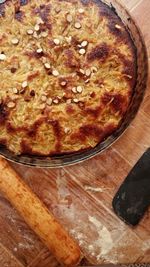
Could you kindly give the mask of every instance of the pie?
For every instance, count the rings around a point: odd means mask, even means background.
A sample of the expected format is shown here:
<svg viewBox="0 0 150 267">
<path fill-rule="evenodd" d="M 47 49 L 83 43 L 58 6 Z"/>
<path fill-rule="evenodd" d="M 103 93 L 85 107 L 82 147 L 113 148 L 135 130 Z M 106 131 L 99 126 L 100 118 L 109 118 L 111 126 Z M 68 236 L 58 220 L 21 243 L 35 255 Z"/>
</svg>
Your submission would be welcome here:
<svg viewBox="0 0 150 267">
<path fill-rule="evenodd" d="M 133 94 L 136 81 L 136 51 L 132 39 L 125 26 L 114 10 L 99 0 L 14 0 L 2 0 L 0 6 L 0 133 L 0 144 L 6 147 L 15 154 L 46 155 L 50 156 L 81 151 L 92 148 L 116 131 L 126 114 Z"/>
</svg>

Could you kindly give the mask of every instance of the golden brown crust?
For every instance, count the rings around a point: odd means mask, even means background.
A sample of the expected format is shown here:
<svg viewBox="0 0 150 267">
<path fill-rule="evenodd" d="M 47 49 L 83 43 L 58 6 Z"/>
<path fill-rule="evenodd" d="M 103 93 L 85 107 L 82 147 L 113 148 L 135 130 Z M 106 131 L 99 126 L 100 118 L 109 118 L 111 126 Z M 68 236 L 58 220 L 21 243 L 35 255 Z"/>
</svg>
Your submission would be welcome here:
<svg viewBox="0 0 150 267">
<path fill-rule="evenodd" d="M 81 0 L 63 1 L 53 0 L 49 2 L 43 0 L 39 3 L 34 0 L 8 0 L 0 6 L 0 25 L 1 29 L 0 38 L 0 78 L 1 82 L 0 99 L 0 142 L 16 154 L 47 155 L 53 155 L 81 151 L 94 147 L 118 128 L 129 106 L 136 80 L 136 51 L 130 36 L 122 22 L 112 9 L 98 0 Z"/>
</svg>

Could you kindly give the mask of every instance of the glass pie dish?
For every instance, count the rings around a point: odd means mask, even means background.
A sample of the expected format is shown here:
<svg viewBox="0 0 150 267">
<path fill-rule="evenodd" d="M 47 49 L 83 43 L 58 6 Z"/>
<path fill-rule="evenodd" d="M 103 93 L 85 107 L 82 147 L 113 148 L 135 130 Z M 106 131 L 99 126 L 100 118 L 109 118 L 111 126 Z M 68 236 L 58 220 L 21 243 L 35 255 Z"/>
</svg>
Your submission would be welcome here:
<svg viewBox="0 0 150 267">
<path fill-rule="evenodd" d="M 127 112 L 119 128 L 110 136 L 100 143 L 95 147 L 81 152 L 65 154 L 63 155 L 48 157 L 42 156 L 20 155 L 16 155 L 10 151 L 4 146 L 0 145 L 0 155 L 5 158 L 14 162 L 26 165 L 38 167 L 46 167 L 50 168 L 59 167 L 72 164 L 77 163 L 92 157 L 103 151 L 117 140 L 127 128 L 132 121 L 136 115 L 139 109 L 141 103 L 143 99 L 146 88 L 148 72 L 148 62 L 146 49 L 144 41 L 140 31 L 132 18 L 126 9 L 119 3 L 115 0 L 103 0 L 104 3 L 110 6 L 113 11 L 117 13 L 117 14 L 121 19 L 128 30 L 132 38 L 137 51 L 137 77 L 136 84 L 131 102 Z"/>
</svg>

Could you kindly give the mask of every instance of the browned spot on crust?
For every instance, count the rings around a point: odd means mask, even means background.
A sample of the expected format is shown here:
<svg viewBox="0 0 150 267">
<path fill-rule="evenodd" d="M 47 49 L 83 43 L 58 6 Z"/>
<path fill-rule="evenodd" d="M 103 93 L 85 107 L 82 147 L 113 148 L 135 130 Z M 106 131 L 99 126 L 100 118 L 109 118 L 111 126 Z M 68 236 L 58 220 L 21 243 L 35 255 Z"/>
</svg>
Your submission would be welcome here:
<svg viewBox="0 0 150 267">
<path fill-rule="evenodd" d="M 57 139 L 56 145 L 55 146 L 56 152 L 59 152 L 61 149 L 61 138 L 62 134 L 61 131 L 61 127 L 59 121 L 55 120 L 49 120 L 48 123 L 52 125 L 56 139 Z"/>
<path fill-rule="evenodd" d="M 88 125 L 89 124 L 85 125 L 81 127 L 80 126 L 80 131 L 83 135 L 88 136 L 86 137 L 92 136 L 98 139 L 98 141 L 102 133 L 103 132 L 101 128 L 96 125 L 92 124 L 91 126 L 90 124 Z"/>
<path fill-rule="evenodd" d="M 20 22 L 22 22 L 24 16 L 24 12 L 22 11 L 17 11 L 15 14 L 15 19 L 19 21 Z"/>
<path fill-rule="evenodd" d="M 69 49 L 67 49 L 64 51 L 66 59 L 65 64 L 67 67 L 72 68 L 78 68 L 80 67 L 80 63 L 78 59 L 76 57 L 73 50 Z"/>
<path fill-rule="evenodd" d="M 105 93 L 102 97 L 101 99 L 103 104 L 105 105 L 109 104 L 111 108 L 112 108 L 114 112 L 118 112 L 123 115 L 126 111 L 128 106 L 127 96 L 124 96 L 118 93 L 118 94 Z"/>
<path fill-rule="evenodd" d="M 35 14 L 38 14 L 45 23 L 46 27 L 51 31 L 52 27 L 52 25 L 50 21 L 50 17 L 51 5 L 49 4 L 45 5 L 45 4 L 41 5 L 40 6 L 40 7 L 35 9 Z"/>
<path fill-rule="evenodd" d="M 31 59 L 34 58 L 39 59 L 45 54 L 43 52 L 39 53 L 35 52 L 37 51 L 29 52 L 31 51 L 25 51 L 27 52 L 23 53 Z"/>
<path fill-rule="evenodd" d="M 92 108 L 87 108 L 85 109 L 85 113 L 90 115 L 94 117 L 95 118 L 97 118 L 100 114 L 102 110 L 102 107 L 98 106 L 100 107 Z"/>
<path fill-rule="evenodd" d="M 32 137 L 36 136 L 36 134 L 38 130 L 38 129 L 40 126 L 45 120 L 45 119 L 46 118 L 43 117 L 39 118 L 31 127 L 29 131 L 28 129 L 28 134 L 31 138 Z"/>
<path fill-rule="evenodd" d="M 37 72 L 31 73 L 30 76 L 29 74 L 27 78 L 29 82 L 30 81 L 31 81 L 39 76 L 40 72 L 39 74 L 39 71 L 35 71 Z"/>
<path fill-rule="evenodd" d="M 109 54 L 110 49 L 108 45 L 105 43 L 101 43 L 103 44 L 100 44 L 91 49 L 91 50 L 87 55 L 87 60 L 90 61 L 98 60 L 105 61 Z"/>
<path fill-rule="evenodd" d="M 5 103 L 2 102 L 0 105 L 0 124 L 4 124 L 8 117 L 9 113 L 7 108 L 5 104 Z"/>
<path fill-rule="evenodd" d="M 73 114 L 75 111 L 74 107 L 72 106 L 74 105 L 68 104 L 66 107 L 66 112 L 69 114 Z"/>
</svg>

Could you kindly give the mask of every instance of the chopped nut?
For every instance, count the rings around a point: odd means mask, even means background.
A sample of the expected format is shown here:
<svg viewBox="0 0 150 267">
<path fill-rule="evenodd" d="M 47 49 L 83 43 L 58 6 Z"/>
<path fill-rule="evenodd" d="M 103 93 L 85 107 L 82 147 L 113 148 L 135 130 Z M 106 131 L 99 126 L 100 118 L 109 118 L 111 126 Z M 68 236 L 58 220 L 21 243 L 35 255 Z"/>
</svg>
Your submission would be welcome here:
<svg viewBox="0 0 150 267">
<path fill-rule="evenodd" d="M 60 7 L 59 6 L 55 8 L 55 12 L 58 13 L 61 11 Z"/>
<path fill-rule="evenodd" d="M 63 81 L 59 84 L 61 84 L 61 86 L 66 86 L 67 82 L 65 81 Z"/>
<path fill-rule="evenodd" d="M 59 74 L 59 72 L 57 70 L 53 70 L 52 72 L 53 76 L 57 77 Z"/>
<path fill-rule="evenodd" d="M 2 61 L 6 60 L 6 55 L 4 54 L 0 54 L 0 61 Z"/>
<path fill-rule="evenodd" d="M 91 79 L 88 79 L 84 81 L 86 82 L 84 83 L 88 83 L 90 80 Z"/>
<path fill-rule="evenodd" d="M 34 31 L 32 29 L 28 29 L 30 30 L 27 30 L 27 34 L 29 35 L 33 35 Z"/>
<path fill-rule="evenodd" d="M 53 100 L 51 99 L 53 98 L 48 98 L 46 102 L 48 106 L 49 104 L 49 106 L 52 105 Z"/>
<path fill-rule="evenodd" d="M 17 94 L 18 93 L 18 89 L 17 88 L 13 88 L 12 90 L 14 94 Z"/>
<path fill-rule="evenodd" d="M 35 31 L 39 31 L 40 29 L 40 28 L 39 24 L 36 24 L 34 28 Z"/>
<path fill-rule="evenodd" d="M 89 69 L 88 68 L 85 72 L 85 73 L 86 76 L 90 76 L 91 74 L 91 70 Z"/>
<path fill-rule="evenodd" d="M 46 102 L 47 100 L 47 99 L 46 95 L 42 95 L 41 98 L 42 102 Z"/>
<path fill-rule="evenodd" d="M 76 98 L 74 99 L 73 100 L 74 103 L 78 103 L 80 101 Z"/>
<path fill-rule="evenodd" d="M 41 37 L 46 38 L 48 36 L 48 32 L 42 32 L 41 35 Z"/>
<path fill-rule="evenodd" d="M 76 45 L 80 48 L 82 48 L 82 46 L 80 44 Z"/>
<path fill-rule="evenodd" d="M 82 47 L 86 47 L 88 44 L 88 42 L 86 41 L 82 41 L 81 45 Z"/>
<path fill-rule="evenodd" d="M 69 37 L 65 37 L 65 38 L 67 42 L 67 43 L 71 43 L 72 39 L 72 37 L 70 35 Z"/>
<path fill-rule="evenodd" d="M 34 38 L 38 39 L 39 38 L 36 31 L 35 33 L 34 31 L 33 36 Z"/>
<path fill-rule="evenodd" d="M 55 45 L 59 45 L 60 44 L 60 40 L 59 39 L 55 39 L 53 40 L 55 44 Z"/>
<path fill-rule="evenodd" d="M 74 26 L 75 26 L 76 29 L 80 29 L 81 28 L 81 24 L 78 22 L 76 22 Z"/>
<path fill-rule="evenodd" d="M 71 23 L 73 19 L 72 16 L 73 15 L 67 14 L 66 18 L 67 22 Z"/>
<path fill-rule="evenodd" d="M 81 72 L 84 76 L 85 72 L 83 69 L 78 70 L 80 71 L 80 74 Z"/>
<path fill-rule="evenodd" d="M 39 54 L 43 52 L 43 49 L 41 48 L 39 48 L 35 51 Z"/>
<path fill-rule="evenodd" d="M 82 48 L 82 49 L 79 50 L 79 54 L 84 55 L 86 52 L 86 50 Z"/>
<path fill-rule="evenodd" d="M 83 89 L 81 86 L 77 86 L 77 91 L 78 93 L 82 93 Z"/>
<path fill-rule="evenodd" d="M 15 103 L 14 102 L 10 102 L 7 104 L 8 108 L 12 108 L 15 107 Z"/>
<path fill-rule="evenodd" d="M 98 71 L 97 67 L 93 66 L 92 68 L 91 66 L 91 71 L 93 72 L 97 72 Z"/>
<path fill-rule="evenodd" d="M 44 65 L 46 69 L 51 69 L 51 65 L 49 63 L 45 63 Z"/>
<path fill-rule="evenodd" d="M 39 17 L 37 20 L 37 25 L 40 24 L 44 24 L 44 21 Z"/>
<path fill-rule="evenodd" d="M 66 127 L 65 126 L 64 131 L 66 134 L 70 133 L 71 129 L 70 131 L 70 128 Z"/>
<path fill-rule="evenodd" d="M 40 109 L 44 109 L 45 107 L 45 103 L 40 104 L 38 107 Z"/>
<path fill-rule="evenodd" d="M 121 26 L 117 24 L 115 26 L 116 29 L 121 29 Z"/>
<path fill-rule="evenodd" d="M 25 80 L 22 84 L 22 88 L 26 88 L 28 86 L 28 82 L 26 81 Z"/>
<path fill-rule="evenodd" d="M 58 104 L 59 103 L 59 99 L 57 98 L 53 100 L 53 103 Z"/>
<path fill-rule="evenodd" d="M 19 39 L 17 38 L 13 38 L 11 41 L 12 44 L 17 45 L 19 43 Z"/>
<path fill-rule="evenodd" d="M 77 93 L 77 88 L 75 87 L 73 87 L 72 90 L 73 93 Z"/>
<path fill-rule="evenodd" d="M 66 102 L 67 104 L 71 104 L 72 100 L 71 99 L 67 99 Z"/>
<path fill-rule="evenodd" d="M 78 11 L 80 14 L 84 13 L 84 9 L 80 8 L 79 7 Z"/>
</svg>

